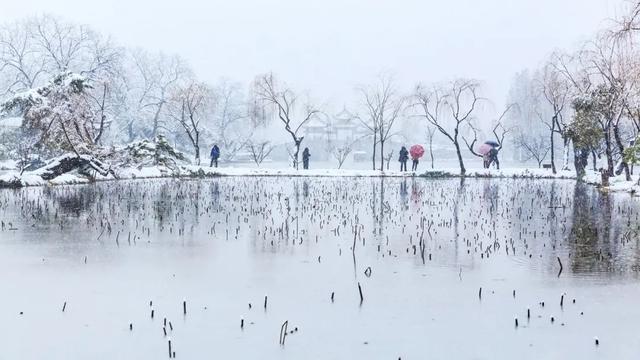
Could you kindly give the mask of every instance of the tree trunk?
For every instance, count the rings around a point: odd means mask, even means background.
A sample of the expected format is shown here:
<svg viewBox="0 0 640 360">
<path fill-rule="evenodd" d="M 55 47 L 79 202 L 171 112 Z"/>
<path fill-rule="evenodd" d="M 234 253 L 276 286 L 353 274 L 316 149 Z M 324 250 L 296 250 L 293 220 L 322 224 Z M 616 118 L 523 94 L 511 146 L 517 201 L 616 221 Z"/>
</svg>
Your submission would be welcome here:
<svg viewBox="0 0 640 360">
<path fill-rule="evenodd" d="M 159 105 L 157 110 L 154 115 L 153 121 L 152 138 L 155 139 L 158 134 L 160 125 L 160 119 L 159 121 L 161 111 L 164 104 L 162 101 Z"/>
<path fill-rule="evenodd" d="M 459 163 L 461 176 L 465 177 L 466 171 L 462 157 L 460 148 L 459 143 L 456 138 L 456 141 L 454 143 Z"/>
<path fill-rule="evenodd" d="M 195 161 L 197 165 L 200 165 L 201 161 L 200 156 L 200 148 L 198 144 L 194 144 L 195 157 Z"/>
<path fill-rule="evenodd" d="M 621 139 L 619 125 L 614 125 L 613 127 L 614 137 L 619 151 L 622 156 L 624 153 L 624 146 Z M 630 170 L 628 164 L 624 161 L 624 157 L 622 157 L 622 165 L 625 173 L 625 177 L 626 181 L 631 181 L 631 177 Z"/>
<path fill-rule="evenodd" d="M 588 163 L 588 151 L 580 149 L 574 148 L 574 165 L 576 172 L 577 180 L 581 182 L 586 174 L 585 170 Z"/>
<path fill-rule="evenodd" d="M 605 155 L 607 159 L 607 172 L 609 176 L 613 176 L 614 174 L 614 163 L 612 151 L 611 146 L 611 141 L 610 136 L 611 138 L 609 131 L 605 131 L 604 135 L 605 145 Z"/>
<path fill-rule="evenodd" d="M 377 132 L 374 132 L 373 144 L 372 159 L 372 169 L 375 170 L 376 166 L 376 159 L 377 141 Z"/>
<path fill-rule="evenodd" d="M 434 169 L 434 159 L 432 147 L 432 141 L 430 141 L 429 148 L 430 155 L 431 161 L 431 169 Z"/>
<path fill-rule="evenodd" d="M 552 123 L 551 131 L 550 136 L 550 155 L 552 171 L 553 174 L 556 174 L 555 159 L 554 143 L 555 125 L 555 119 Z"/>
<path fill-rule="evenodd" d="M 562 170 L 569 170 L 569 165 L 568 167 L 569 161 L 569 150 L 570 140 L 567 136 L 563 137 L 563 159 Z"/>
<path fill-rule="evenodd" d="M 297 171 L 299 168 L 299 162 L 298 160 L 299 156 L 299 152 L 301 144 L 301 141 L 299 140 L 295 140 L 295 151 L 293 155 L 293 166 Z"/>
<path fill-rule="evenodd" d="M 597 158 L 596 151 L 594 150 L 591 151 L 592 155 L 593 169 L 594 172 L 597 171 Z"/>
<path fill-rule="evenodd" d="M 381 156 L 380 163 L 380 170 L 383 171 L 384 171 L 384 142 L 381 137 L 380 146 L 380 152 Z"/>
<path fill-rule="evenodd" d="M 127 126 L 128 138 L 129 136 L 129 142 L 133 142 L 135 137 L 134 135 L 133 128 L 133 122 L 129 122 Z"/>
</svg>

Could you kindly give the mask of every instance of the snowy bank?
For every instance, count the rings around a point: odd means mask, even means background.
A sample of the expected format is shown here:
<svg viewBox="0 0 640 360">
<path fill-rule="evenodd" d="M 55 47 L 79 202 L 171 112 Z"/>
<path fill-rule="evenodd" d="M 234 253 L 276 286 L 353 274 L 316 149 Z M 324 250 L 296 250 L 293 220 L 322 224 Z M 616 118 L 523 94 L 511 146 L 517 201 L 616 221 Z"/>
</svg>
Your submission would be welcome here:
<svg viewBox="0 0 640 360">
<path fill-rule="evenodd" d="M 342 169 L 314 169 L 306 170 L 263 168 L 229 167 L 214 168 L 194 165 L 172 163 L 151 165 L 145 164 L 134 166 L 120 164 L 112 169 L 93 157 L 67 154 L 52 160 L 45 167 L 21 174 L 15 169 L 0 175 L 0 188 L 16 188 L 32 186 L 85 184 L 98 181 L 168 178 L 184 178 L 247 177 L 378 177 L 401 178 L 410 177 L 433 178 L 461 178 L 460 172 L 456 168 L 412 172 Z M 508 178 L 531 179 L 561 179 L 576 180 L 575 172 L 569 171 L 559 171 L 555 174 L 546 169 L 509 168 L 500 170 L 492 169 L 475 169 L 467 171 L 466 178 Z M 640 188 L 637 175 L 631 181 L 625 181 L 623 176 L 610 178 L 610 186 L 602 189 L 614 192 L 627 192 L 640 195 Z M 600 172 L 588 172 L 584 180 L 588 184 L 600 186 L 601 179 Z"/>
<path fill-rule="evenodd" d="M 434 178 L 453 178 L 460 177 L 459 171 L 455 169 L 431 170 L 420 172 L 411 172 L 343 169 L 313 169 L 307 170 L 260 168 L 226 167 L 216 168 L 192 165 L 166 166 L 158 165 L 154 166 L 124 167 L 111 169 L 112 173 L 107 175 L 95 174 L 89 175 L 85 172 L 74 170 L 54 177 L 41 175 L 51 173 L 41 170 L 26 172 L 21 175 L 16 171 L 12 171 L 0 176 L 0 187 L 12 187 L 75 184 L 83 184 L 95 181 L 166 178 L 199 178 L 234 177 L 385 177 L 396 178 L 411 177 Z M 537 169 L 503 169 L 499 170 L 487 169 L 467 171 L 466 178 L 520 178 L 543 179 L 575 179 L 575 175 L 569 171 L 553 174 L 547 170 Z"/>
</svg>

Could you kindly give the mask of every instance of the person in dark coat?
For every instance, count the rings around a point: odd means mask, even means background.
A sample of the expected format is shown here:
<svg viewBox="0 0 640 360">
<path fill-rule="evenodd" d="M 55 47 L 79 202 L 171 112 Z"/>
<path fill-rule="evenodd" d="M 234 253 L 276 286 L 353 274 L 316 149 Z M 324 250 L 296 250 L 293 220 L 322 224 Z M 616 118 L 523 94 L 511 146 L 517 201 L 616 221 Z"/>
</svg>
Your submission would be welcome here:
<svg viewBox="0 0 640 360">
<path fill-rule="evenodd" d="M 210 167 L 213 167 L 215 163 L 215 166 L 217 169 L 218 165 L 218 160 L 220 156 L 220 150 L 217 144 L 214 144 L 211 150 L 210 156 L 211 160 Z"/>
<path fill-rule="evenodd" d="M 309 164 L 310 152 L 308 147 L 306 147 L 303 151 L 302 157 L 303 163 L 303 168 L 305 169 L 309 169 Z"/>
<path fill-rule="evenodd" d="M 499 150 L 495 148 L 492 148 L 489 153 L 489 160 L 487 166 L 488 169 L 492 163 L 495 163 L 498 170 L 500 169 L 500 165 L 499 163 L 498 156 Z"/>
<path fill-rule="evenodd" d="M 399 171 L 407 171 L 407 162 L 409 157 L 409 153 L 406 148 L 407 147 L 402 146 L 402 147 L 399 154 L 399 161 L 401 165 L 401 170 Z"/>
</svg>

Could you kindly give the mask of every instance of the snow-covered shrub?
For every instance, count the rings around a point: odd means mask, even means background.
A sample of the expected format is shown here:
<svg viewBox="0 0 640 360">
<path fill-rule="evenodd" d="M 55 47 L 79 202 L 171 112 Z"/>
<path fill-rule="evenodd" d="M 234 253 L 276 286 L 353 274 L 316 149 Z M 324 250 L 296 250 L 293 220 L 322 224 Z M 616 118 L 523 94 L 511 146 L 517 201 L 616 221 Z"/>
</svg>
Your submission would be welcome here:
<svg viewBox="0 0 640 360">
<path fill-rule="evenodd" d="M 54 78 L 46 85 L 16 94 L 0 105 L 0 113 L 18 115 L 24 119 L 21 127 L 37 134 L 37 143 L 33 145 L 38 149 L 44 151 L 59 152 L 72 151 L 80 153 L 90 153 L 91 149 L 95 143 L 97 127 L 101 120 L 92 108 L 88 93 L 91 88 L 90 81 L 83 76 L 68 72 L 63 72 Z"/>
<path fill-rule="evenodd" d="M 139 167 L 162 166 L 170 168 L 177 168 L 178 165 L 190 163 L 184 154 L 178 151 L 171 146 L 163 135 L 158 135 L 154 141 L 146 140 L 137 141 L 121 148 L 115 148 L 103 151 L 98 157 L 109 162 L 116 167 Z"/>
</svg>

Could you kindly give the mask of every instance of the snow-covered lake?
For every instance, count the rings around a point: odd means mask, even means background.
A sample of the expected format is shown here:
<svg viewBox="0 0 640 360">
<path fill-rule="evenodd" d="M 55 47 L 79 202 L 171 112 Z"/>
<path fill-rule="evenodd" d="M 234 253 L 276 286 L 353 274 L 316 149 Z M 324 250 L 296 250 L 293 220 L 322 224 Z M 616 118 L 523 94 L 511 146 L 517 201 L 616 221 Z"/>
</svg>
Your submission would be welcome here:
<svg viewBox="0 0 640 360">
<path fill-rule="evenodd" d="M 0 191 L 0 285 L 1 359 L 168 359 L 168 338 L 177 359 L 223 358 L 228 359 L 610 359 L 635 358 L 640 351 L 639 321 L 640 269 L 638 202 L 626 194 L 602 195 L 595 188 L 570 181 L 498 179 L 441 180 L 374 178 L 228 178 L 195 181 L 157 180 L 110 182 L 79 186 L 40 187 Z M 279 344 L 281 325 L 289 321 L 284 346 Z"/>
</svg>

